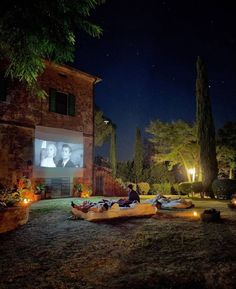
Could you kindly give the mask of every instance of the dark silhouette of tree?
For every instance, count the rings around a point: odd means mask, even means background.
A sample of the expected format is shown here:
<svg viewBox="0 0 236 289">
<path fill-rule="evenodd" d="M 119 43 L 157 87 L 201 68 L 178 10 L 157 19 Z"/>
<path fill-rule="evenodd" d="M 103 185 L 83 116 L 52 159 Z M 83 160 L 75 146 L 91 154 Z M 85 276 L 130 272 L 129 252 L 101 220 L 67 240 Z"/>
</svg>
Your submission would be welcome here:
<svg viewBox="0 0 236 289">
<path fill-rule="evenodd" d="M 225 175 L 228 175 L 230 179 L 233 179 L 235 174 L 236 166 L 236 122 L 226 122 L 223 127 L 218 130 L 217 139 L 217 157 L 219 169 L 219 171 Z"/>
<path fill-rule="evenodd" d="M 99 107 L 95 106 L 94 115 L 94 128 L 95 142 L 95 146 L 99 147 L 103 145 L 104 142 L 108 141 L 111 135 L 113 129 L 113 125 L 110 119 L 107 118 L 100 109 Z"/>
<path fill-rule="evenodd" d="M 136 182 L 140 182 L 142 177 L 143 165 L 143 147 L 142 143 L 141 132 L 139 128 L 137 128 L 136 131 L 135 143 L 134 150 L 134 173 L 136 180 Z"/>
<path fill-rule="evenodd" d="M 19 80 L 32 90 L 43 96 L 43 90 L 38 87 L 37 80 L 38 75 L 42 73 L 45 65 L 43 59 L 51 60 L 58 63 L 71 62 L 74 58 L 74 50 L 77 36 L 82 31 L 93 37 L 98 37 L 102 34 L 102 29 L 88 20 L 92 10 L 105 1 L 99 0 L 51 0 L 29 1 L 23 0 L 19 1 L 15 0 L 10 1 L 6 0 L 2 0 L 0 12 L 0 59 L 6 60 L 6 75 Z"/>
<path fill-rule="evenodd" d="M 116 159 L 116 130 L 114 126 L 113 126 L 111 134 L 110 149 L 110 161 L 112 172 L 113 177 L 116 177 L 117 164 Z"/>
<path fill-rule="evenodd" d="M 213 180 L 217 178 L 218 170 L 216 156 L 215 131 L 214 123 L 212 115 L 211 105 L 208 82 L 207 71 L 206 66 L 203 60 L 198 56 L 197 63 L 197 68 L 196 91 L 196 101 L 197 111 L 196 115 L 197 123 L 197 133 L 200 152 L 200 162 L 202 178 L 203 185 L 204 191 L 208 193 L 213 198 L 214 196 L 211 187 Z"/>
</svg>

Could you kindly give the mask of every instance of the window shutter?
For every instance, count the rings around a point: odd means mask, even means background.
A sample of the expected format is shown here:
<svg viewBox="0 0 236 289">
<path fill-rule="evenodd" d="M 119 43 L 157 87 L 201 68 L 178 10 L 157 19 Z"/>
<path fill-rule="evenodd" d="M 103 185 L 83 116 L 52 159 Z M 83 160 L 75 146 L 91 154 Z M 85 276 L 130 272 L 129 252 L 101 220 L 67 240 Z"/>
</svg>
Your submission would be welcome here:
<svg viewBox="0 0 236 289">
<path fill-rule="evenodd" d="M 56 112 L 56 90 L 54 89 L 50 89 L 49 96 L 49 111 L 52 112 Z"/>
<path fill-rule="evenodd" d="M 7 81 L 2 73 L 0 75 L 0 101 L 6 101 L 7 87 Z"/>
<path fill-rule="evenodd" d="M 69 94 L 68 97 L 68 115 L 73 116 L 75 116 L 75 96 L 71 94 Z"/>
</svg>

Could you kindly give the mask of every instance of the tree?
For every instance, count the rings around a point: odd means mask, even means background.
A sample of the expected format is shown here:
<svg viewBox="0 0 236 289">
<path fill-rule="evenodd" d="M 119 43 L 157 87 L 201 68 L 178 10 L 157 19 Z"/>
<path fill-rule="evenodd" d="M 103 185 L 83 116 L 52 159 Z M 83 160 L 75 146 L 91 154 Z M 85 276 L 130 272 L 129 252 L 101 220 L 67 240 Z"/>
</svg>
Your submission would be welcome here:
<svg viewBox="0 0 236 289">
<path fill-rule="evenodd" d="M 133 161 L 122 161 L 117 163 L 117 177 L 122 179 L 123 182 L 134 182 L 135 180 L 133 172 Z"/>
<path fill-rule="evenodd" d="M 236 122 L 227 122 L 222 128 L 218 130 L 217 139 L 217 158 L 220 172 L 225 174 L 223 175 L 228 175 L 230 179 L 234 178 L 234 172 L 236 168 Z"/>
<path fill-rule="evenodd" d="M 0 21 L 0 60 L 6 60 L 6 75 L 19 80 L 25 84 L 29 89 L 36 89 L 37 92 L 42 92 L 37 86 L 37 77 L 44 71 L 44 63 L 43 59 L 47 59 L 60 63 L 73 61 L 76 37 L 82 30 L 93 37 L 99 37 L 102 33 L 102 29 L 88 21 L 91 11 L 104 1 L 100 0 L 52 0 L 28 1 L 24 0 L 20 1 L 15 0 L 9 1 L 4 0 L 1 2 Z"/>
<path fill-rule="evenodd" d="M 111 121 L 106 117 L 104 116 L 102 111 L 97 107 L 95 107 L 94 116 L 94 122 L 95 146 L 102 146 L 104 142 L 108 140 L 110 137 L 113 129 L 113 125 Z"/>
<path fill-rule="evenodd" d="M 220 172 L 224 174 L 224 175 L 228 175 L 229 178 L 232 179 L 234 178 L 234 171 L 236 168 L 236 150 L 228 146 L 224 145 L 220 145 L 218 146 L 217 147 L 217 158 Z"/>
<path fill-rule="evenodd" d="M 218 170 L 216 156 L 215 132 L 214 123 L 212 115 L 211 104 L 209 93 L 208 79 L 207 74 L 206 66 L 203 60 L 198 56 L 197 63 L 197 68 L 196 91 L 196 101 L 197 111 L 196 115 L 197 123 L 197 132 L 200 154 L 200 162 L 202 175 L 202 179 L 204 191 L 209 193 L 212 198 L 214 197 L 211 187 L 213 180 L 217 178 Z"/>
<path fill-rule="evenodd" d="M 136 183 L 141 181 L 142 176 L 143 164 L 143 148 L 142 143 L 141 132 L 139 128 L 137 128 L 136 131 L 135 143 L 134 150 L 134 174 L 136 179 Z"/>
<path fill-rule="evenodd" d="M 174 165 L 181 164 L 184 168 L 189 181 L 191 180 L 188 170 L 190 168 L 195 167 L 198 172 L 199 160 L 197 140 L 196 131 L 196 125 L 191 125 L 181 120 L 173 122 L 163 122 L 159 120 L 155 121 L 151 121 L 146 131 L 151 134 L 151 138 L 149 138 L 149 141 L 154 144 L 156 152 L 154 157 L 155 163 L 169 162 L 169 168 L 172 169 Z"/>
<path fill-rule="evenodd" d="M 116 177 L 116 171 L 117 167 L 116 160 L 116 131 L 114 126 L 112 129 L 111 135 L 110 148 L 110 161 L 112 172 L 113 177 Z"/>
</svg>

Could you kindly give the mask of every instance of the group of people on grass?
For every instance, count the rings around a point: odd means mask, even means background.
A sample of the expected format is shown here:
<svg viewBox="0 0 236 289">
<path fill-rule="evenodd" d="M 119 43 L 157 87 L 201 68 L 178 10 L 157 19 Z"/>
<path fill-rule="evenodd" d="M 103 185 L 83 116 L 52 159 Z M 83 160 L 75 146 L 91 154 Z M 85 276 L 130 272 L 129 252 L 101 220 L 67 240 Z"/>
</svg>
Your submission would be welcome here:
<svg viewBox="0 0 236 289">
<path fill-rule="evenodd" d="M 102 212 L 109 209 L 110 208 L 116 203 L 120 206 L 118 207 L 130 207 L 131 204 L 136 203 L 140 203 L 140 198 L 138 193 L 133 189 L 133 185 L 131 184 L 129 184 L 127 188 L 128 190 L 128 198 L 126 199 L 119 199 L 118 201 L 110 200 L 106 200 L 104 199 L 96 203 L 89 201 L 84 201 L 81 205 L 77 205 L 72 201 L 71 205 L 72 207 L 85 213 L 92 210 L 96 212 Z"/>
<path fill-rule="evenodd" d="M 129 184 L 127 188 L 128 192 L 128 198 L 125 198 L 117 200 L 118 201 L 113 200 L 109 200 L 103 199 L 100 201 L 96 203 L 89 201 L 84 201 L 81 205 L 76 205 L 73 201 L 71 204 L 73 208 L 82 211 L 83 213 L 87 213 L 88 211 L 101 212 L 105 211 L 112 207 L 114 204 L 118 204 L 120 208 L 121 207 L 131 207 L 136 203 L 140 203 L 140 197 L 137 191 L 134 190 L 132 184 Z M 160 194 L 157 194 L 154 198 L 146 200 L 145 202 L 157 207 L 158 209 L 162 208 L 163 209 L 183 209 L 190 208 L 194 206 L 191 201 L 185 201 L 187 200 L 181 198 L 175 199 L 168 198 Z"/>
</svg>

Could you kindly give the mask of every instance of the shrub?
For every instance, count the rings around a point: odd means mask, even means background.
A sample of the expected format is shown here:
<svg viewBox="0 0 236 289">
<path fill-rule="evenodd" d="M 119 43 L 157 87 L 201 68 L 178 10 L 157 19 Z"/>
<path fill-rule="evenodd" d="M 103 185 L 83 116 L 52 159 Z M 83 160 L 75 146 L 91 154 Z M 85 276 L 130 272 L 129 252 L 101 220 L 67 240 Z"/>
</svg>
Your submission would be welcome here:
<svg viewBox="0 0 236 289">
<path fill-rule="evenodd" d="M 191 183 L 189 182 L 183 182 L 181 183 L 180 183 L 178 187 L 178 191 L 179 191 L 184 194 L 190 194 L 192 191 L 191 187 Z"/>
<path fill-rule="evenodd" d="M 138 184 L 140 191 L 141 194 L 147 195 L 150 189 L 150 187 L 149 183 L 143 182 L 139 183 Z"/>
<path fill-rule="evenodd" d="M 212 189 L 215 196 L 219 199 L 230 199 L 232 195 L 232 194 L 236 193 L 236 180 L 226 179 L 221 179 L 219 180 L 217 179 L 213 181 L 212 185 Z"/>
<path fill-rule="evenodd" d="M 192 192 L 197 193 L 201 193 L 203 191 L 203 187 L 202 182 L 192 182 L 191 185 Z"/>
<path fill-rule="evenodd" d="M 203 189 L 202 182 L 183 182 L 178 185 L 178 191 L 182 192 L 183 194 L 187 194 L 189 195 L 191 193 L 201 193 Z"/>
<path fill-rule="evenodd" d="M 151 187 L 151 194 L 170 194 L 171 188 L 171 184 L 169 183 L 162 183 L 158 184 L 153 184 Z"/>
</svg>

